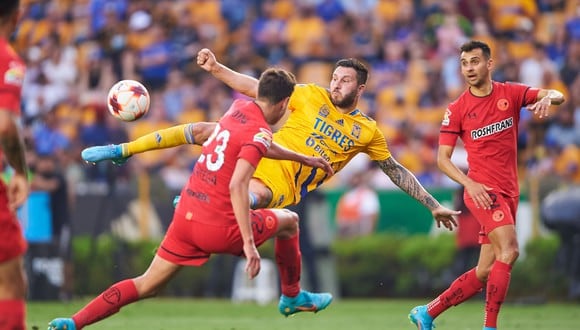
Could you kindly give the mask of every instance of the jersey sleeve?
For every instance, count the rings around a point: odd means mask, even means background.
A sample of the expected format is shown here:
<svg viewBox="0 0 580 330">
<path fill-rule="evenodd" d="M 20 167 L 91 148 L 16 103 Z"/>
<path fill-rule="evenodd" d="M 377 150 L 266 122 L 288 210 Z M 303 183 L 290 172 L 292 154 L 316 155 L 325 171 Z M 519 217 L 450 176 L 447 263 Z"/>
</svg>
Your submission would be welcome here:
<svg viewBox="0 0 580 330">
<path fill-rule="evenodd" d="M 439 144 L 442 145 L 455 146 L 458 137 L 461 131 L 461 115 L 459 109 L 455 104 L 451 104 L 445 112 L 441 125 L 439 137 Z"/>
<path fill-rule="evenodd" d="M 376 161 L 380 161 L 385 160 L 391 157 L 391 154 L 387 144 L 386 139 L 383 133 L 376 126 L 374 132 L 372 139 L 368 145 L 366 152 L 369 156 L 371 160 Z"/>
<path fill-rule="evenodd" d="M 523 106 L 526 106 L 534 103 L 538 100 L 537 99 L 540 89 L 538 88 L 528 88 L 524 93 L 524 97 Z"/>
<path fill-rule="evenodd" d="M 9 111 L 17 115 L 20 115 L 20 100 L 19 93 L 17 92 L 2 90 L 0 90 L 0 110 Z"/>
<path fill-rule="evenodd" d="M 250 139 L 248 139 L 247 143 L 243 144 L 237 157 L 247 160 L 252 166 L 256 167 L 261 159 L 266 153 L 272 142 L 272 134 L 270 130 L 264 128 L 260 128 Z"/>
<path fill-rule="evenodd" d="M 531 104 L 535 103 L 540 89 L 536 88 L 532 88 L 523 84 L 510 82 L 506 84 L 510 87 L 510 93 L 515 99 L 520 108 Z"/>
<path fill-rule="evenodd" d="M 25 72 L 25 66 L 18 61 L 13 60 L 8 63 L 2 63 L 0 66 L 0 109 L 7 110 L 17 115 L 20 115 L 21 93 L 22 85 Z"/>
</svg>

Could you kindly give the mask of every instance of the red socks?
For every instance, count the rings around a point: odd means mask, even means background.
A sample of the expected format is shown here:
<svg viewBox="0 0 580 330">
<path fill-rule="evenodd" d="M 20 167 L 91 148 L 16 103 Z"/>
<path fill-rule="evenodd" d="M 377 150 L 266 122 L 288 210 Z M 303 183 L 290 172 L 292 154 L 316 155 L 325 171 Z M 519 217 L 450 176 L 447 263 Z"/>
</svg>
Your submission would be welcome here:
<svg viewBox="0 0 580 330">
<path fill-rule="evenodd" d="M 85 326 L 96 322 L 118 312 L 120 308 L 139 299 L 137 290 L 133 280 L 129 279 L 117 283 L 113 285 L 94 299 L 72 317 L 75 323 L 77 330 L 81 329 Z"/>
<path fill-rule="evenodd" d="M 450 287 L 441 294 L 435 299 L 427 305 L 427 311 L 429 315 L 435 318 L 450 307 L 457 305 L 467 300 L 483 289 L 483 283 L 476 277 L 475 268 L 473 268 L 457 278 L 450 286 Z"/>
<path fill-rule="evenodd" d="M 290 297 L 296 297 L 300 291 L 301 261 L 301 255 L 299 247 L 299 237 L 297 233 L 296 235 L 289 239 L 285 239 L 275 238 L 275 256 L 281 280 L 281 289 L 283 295 Z"/>
<path fill-rule="evenodd" d="M 492 267 L 487 281 L 485 314 L 484 327 L 497 328 L 497 319 L 500 308 L 505 299 L 509 285 L 512 266 L 508 264 L 496 260 Z M 448 289 L 427 305 L 427 311 L 429 315 L 435 318 L 450 307 L 467 300 L 477 293 L 481 291 L 483 283 L 476 278 L 475 271 L 475 267 L 455 280 Z"/>
<path fill-rule="evenodd" d="M 512 266 L 503 262 L 496 260 L 492 267 L 488 278 L 486 292 L 486 301 L 485 312 L 484 327 L 497 328 L 497 319 L 500 308 L 506 297 L 510 281 Z"/>
<path fill-rule="evenodd" d="M 25 313 L 26 315 L 25 300 L 15 300 L 0 300 L 0 329 L 21 330 L 25 330 Z"/>
</svg>

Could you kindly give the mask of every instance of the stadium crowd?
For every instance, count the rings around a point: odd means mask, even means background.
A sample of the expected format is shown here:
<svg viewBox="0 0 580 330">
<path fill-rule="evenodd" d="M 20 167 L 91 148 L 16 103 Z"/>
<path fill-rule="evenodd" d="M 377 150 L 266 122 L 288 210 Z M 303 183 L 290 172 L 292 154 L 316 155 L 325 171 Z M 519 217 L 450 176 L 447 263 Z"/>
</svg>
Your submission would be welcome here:
<svg viewBox="0 0 580 330">
<path fill-rule="evenodd" d="M 496 63 L 493 79 L 500 81 L 512 81 L 564 91 L 567 101 L 551 118 L 540 120 L 525 112 L 522 116 L 519 144 L 523 174 L 541 175 L 554 172 L 562 181 L 580 183 L 580 4 L 578 0 L 300 0 L 159 0 L 26 0 L 20 26 L 12 41 L 28 65 L 23 92 L 23 107 L 31 163 L 36 155 L 55 157 L 70 184 L 106 180 L 109 174 L 103 166 L 87 166 L 80 161 L 80 150 L 88 146 L 122 142 L 177 123 L 217 119 L 237 95 L 195 64 L 195 55 L 203 46 L 212 49 L 223 63 L 241 72 L 256 76 L 268 66 L 279 66 L 296 73 L 299 82 L 326 84 L 337 59 L 347 57 L 362 58 L 371 68 L 370 80 L 360 109 L 376 119 L 388 140 L 390 149 L 398 160 L 415 174 L 426 187 L 448 186 L 452 183 L 437 169 L 436 154 L 439 126 L 446 107 L 464 88 L 457 56 L 457 46 L 469 39 L 479 39 L 491 45 Z M 178 191 L 188 176 L 200 149 L 188 147 L 146 153 L 132 158 L 131 169 L 156 173 L 168 189 Z M 134 79 L 143 82 L 151 94 L 152 105 L 147 117 L 133 123 L 119 122 L 107 113 L 106 95 L 110 86 L 120 79 Z M 390 188 L 391 183 L 383 179 L 369 181 L 378 189 Z M 116 171 L 120 179 L 131 180 L 127 166 Z M 334 185 L 349 181 L 341 177 Z"/>
</svg>

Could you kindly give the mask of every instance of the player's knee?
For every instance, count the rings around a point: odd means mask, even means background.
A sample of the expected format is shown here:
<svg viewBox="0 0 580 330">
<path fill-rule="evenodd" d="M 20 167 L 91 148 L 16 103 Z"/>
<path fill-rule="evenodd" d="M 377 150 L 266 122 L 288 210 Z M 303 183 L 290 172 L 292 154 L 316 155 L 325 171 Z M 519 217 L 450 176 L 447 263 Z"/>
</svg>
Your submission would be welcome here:
<svg viewBox="0 0 580 330">
<path fill-rule="evenodd" d="M 265 208 L 269 205 L 273 197 L 272 191 L 260 181 L 254 179 L 250 181 L 250 193 L 251 207 L 252 209 Z"/>
<path fill-rule="evenodd" d="M 290 238 L 298 234 L 299 229 L 299 225 L 298 223 L 299 219 L 298 214 L 292 211 L 288 210 L 284 210 L 284 215 L 281 217 L 279 217 L 279 223 L 280 225 L 277 237 L 282 238 Z"/>
<path fill-rule="evenodd" d="M 250 192 L 250 199 L 251 203 L 250 207 L 253 209 L 267 208 L 272 198 L 272 193 L 268 190 L 261 190 L 259 191 L 254 191 Z"/>
<path fill-rule="evenodd" d="M 519 256 L 519 249 L 517 245 L 515 246 L 511 246 L 502 250 L 496 258 L 497 260 L 507 264 L 513 265 Z"/>
</svg>

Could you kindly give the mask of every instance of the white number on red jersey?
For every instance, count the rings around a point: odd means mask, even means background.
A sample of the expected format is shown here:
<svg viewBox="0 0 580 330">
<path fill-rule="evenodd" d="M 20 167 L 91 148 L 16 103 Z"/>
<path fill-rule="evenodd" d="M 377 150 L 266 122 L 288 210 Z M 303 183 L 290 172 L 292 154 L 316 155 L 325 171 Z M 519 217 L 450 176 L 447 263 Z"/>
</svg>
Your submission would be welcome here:
<svg viewBox="0 0 580 330">
<path fill-rule="evenodd" d="M 210 153 L 206 154 L 202 154 L 199 158 L 198 162 L 203 162 L 205 161 L 207 169 L 211 171 L 217 171 L 223 166 L 225 159 L 224 153 L 227 147 L 229 140 L 230 136 L 230 132 L 227 130 L 220 131 L 220 125 L 218 124 L 215 128 L 213 132 L 207 140 L 203 144 L 204 147 L 210 144 L 216 139 L 216 144 L 214 150 Z"/>
</svg>

